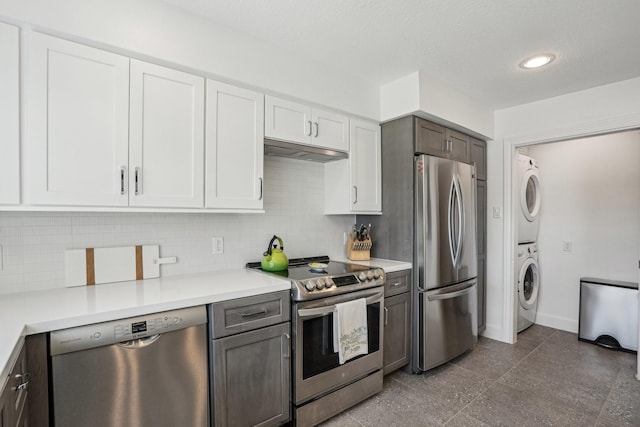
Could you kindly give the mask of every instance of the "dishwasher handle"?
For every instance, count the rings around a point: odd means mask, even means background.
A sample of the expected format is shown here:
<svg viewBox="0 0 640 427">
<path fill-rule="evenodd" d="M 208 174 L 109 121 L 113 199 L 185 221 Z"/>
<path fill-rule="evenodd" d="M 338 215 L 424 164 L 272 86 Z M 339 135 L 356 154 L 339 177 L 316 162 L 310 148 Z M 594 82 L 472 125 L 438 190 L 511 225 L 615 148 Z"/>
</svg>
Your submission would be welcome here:
<svg viewBox="0 0 640 427">
<path fill-rule="evenodd" d="M 161 334 L 157 334 L 150 336 L 146 337 L 132 340 L 125 341 L 117 343 L 117 345 L 123 348 L 128 349 L 138 349 L 146 347 L 154 343 L 159 339 Z"/>
</svg>

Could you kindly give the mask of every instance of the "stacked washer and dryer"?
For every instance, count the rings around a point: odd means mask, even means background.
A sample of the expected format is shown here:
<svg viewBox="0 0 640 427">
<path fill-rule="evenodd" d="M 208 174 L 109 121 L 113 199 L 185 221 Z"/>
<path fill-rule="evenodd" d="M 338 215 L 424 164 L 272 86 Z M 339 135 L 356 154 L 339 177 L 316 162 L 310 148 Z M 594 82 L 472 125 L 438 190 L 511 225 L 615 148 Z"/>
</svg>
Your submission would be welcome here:
<svg viewBox="0 0 640 427">
<path fill-rule="evenodd" d="M 518 298 L 518 309 L 517 332 L 521 332 L 534 324 L 537 310 L 539 287 L 539 271 L 537 241 L 538 235 L 541 198 L 538 164 L 536 160 L 528 156 L 518 153 L 516 156 L 518 172 L 517 176 L 518 202 L 518 226 L 517 230 L 518 242 L 515 261 L 516 283 L 515 282 Z"/>
</svg>

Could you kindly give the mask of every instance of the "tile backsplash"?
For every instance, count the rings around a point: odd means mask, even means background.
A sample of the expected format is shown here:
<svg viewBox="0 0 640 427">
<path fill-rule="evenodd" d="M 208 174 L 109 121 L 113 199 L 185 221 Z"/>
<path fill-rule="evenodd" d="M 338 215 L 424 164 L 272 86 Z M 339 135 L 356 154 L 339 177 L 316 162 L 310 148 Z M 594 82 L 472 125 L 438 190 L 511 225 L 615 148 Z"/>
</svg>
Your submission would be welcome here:
<svg viewBox="0 0 640 427">
<path fill-rule="evenodd" d="M 74 248 L 127 246 L 143 244 L 159 244 L 161 256 L 177 256 L 178 263 L 161 266 L 161 276 L 244 267 L 245 262 L 260 260 L 272 236 L 276 234 L 283 238 L 285 252 L 289 258 L 322 254 L 337 257 L 344 255 L 343 232 L 349 230 L 355 218 L 351 215 L 323 216 L 324 164 L 266 156 L 265 161 L 264 214 L 164 213 L 5 212 L 0 212 L 0 241 L 3 267 L 0 271 L 0 294 L 64 287 L 64 250 Z M 222 236 L 224 240 L 224 254 L 212 255 L 212 240 L 213 236 Z"/>
</svg>

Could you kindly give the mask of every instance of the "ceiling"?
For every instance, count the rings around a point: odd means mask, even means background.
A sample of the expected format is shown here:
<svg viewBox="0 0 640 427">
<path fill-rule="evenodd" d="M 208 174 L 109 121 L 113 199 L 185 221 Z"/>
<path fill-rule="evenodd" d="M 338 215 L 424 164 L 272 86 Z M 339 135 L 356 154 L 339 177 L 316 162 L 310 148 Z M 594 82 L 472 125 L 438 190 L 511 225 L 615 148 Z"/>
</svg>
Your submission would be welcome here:
<svg viewBox="0 0 640 427">
<path fill-rule="evenodd" d="M 260 39 L 300 57 L 308 58 L 379 85 L 419 70 L 492 109 L 499 109 L 640 76 L 640 1 L 636 0 L 161 0 L 176 7 L 200 16 L 216 24 Z M 545 69 L 523 70 L 517 64 L 527 57 L 543 51 L 556 54 L 556 60 Z"/>
</svg>

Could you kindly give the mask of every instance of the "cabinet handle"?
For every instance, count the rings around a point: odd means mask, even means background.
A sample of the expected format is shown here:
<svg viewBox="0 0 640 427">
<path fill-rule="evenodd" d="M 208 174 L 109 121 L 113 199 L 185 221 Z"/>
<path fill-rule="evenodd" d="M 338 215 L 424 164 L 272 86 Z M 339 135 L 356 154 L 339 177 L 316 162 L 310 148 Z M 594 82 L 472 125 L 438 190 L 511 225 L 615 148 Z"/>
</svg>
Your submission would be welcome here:
<svg viewBox="0 0 640 427">
<path fill-rule="evenodd" d="M 259 199 L 257 200 L 262 200 L 263 198 L 263 178 L 261 177 L 259 177 L 260 187 Z"/>
<path fill-rule="evenodd" d="M 387 326 L 388 324 L 388 308 L 386 307 L 384 307 L 384 325 Z"/>
<path fill-rule="evenodd" d="M 123 165 L 120 169 L 120 194 L 122 195 L 126 194 L 126 181 L 127 167 Z"/>
<path fill-rule="evenodd" d="M 315 133 L 314 137 L 318 137 L 319 133 L 319 126 L 318 122 L 313 123 L 315 124 Z"/>
<path fill-rule="evenodd" d="M 402 282 L 394 282 L 396 283 L 393 283 L 389 286 L 393 287 L 396 287 L 402 284 Z"/>
<path fill-rule="evenodd" d="M 135 167 L 134 172 L 134 179 L 135 183 L 134 194 L 139 196 L 142 192 L 142 179 L 141 168 L 139 167 Z"/>
<path fill-rule="evenodd" d="M 309 120 L 308 122 L 309 126 L 309 132 L 307 136 L 311 136 L 312 134 L 312 121 Z"/>
<path fill-rule="evenodd" d="M 284 335 L 286 339 L 286 346 L 285 344 L 286 352 L 284 358 L 290 358 L 291 354 L 291 343 L 290 345 L 291 340 L 291 336 L 287 333 L 284 334 Z"/>
<path fill-rule="evenodd" d="M 260 310 L 255 312 L 247 313 L 241 313 L 241 317 L 244 318 L 250 318 L 262 315 L 266 315 L 267 314 L 267 310 L 263 308 L 263 309 Z"/>
<path fill-rule="evenodd" d="M 358 200 L 358 197 L 357 186 L 354 185 L 353 187 L 354 191 L 354 199 L 353 204 L 356 204 Z"/>
</svg>

